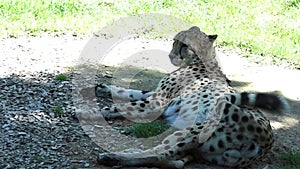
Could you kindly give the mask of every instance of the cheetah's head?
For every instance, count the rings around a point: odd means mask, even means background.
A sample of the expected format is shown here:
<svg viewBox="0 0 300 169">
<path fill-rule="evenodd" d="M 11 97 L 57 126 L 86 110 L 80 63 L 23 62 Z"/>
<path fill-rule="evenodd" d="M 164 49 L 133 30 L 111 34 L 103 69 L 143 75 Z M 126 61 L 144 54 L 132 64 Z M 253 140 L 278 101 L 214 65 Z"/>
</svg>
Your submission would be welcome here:
<svg viewBox="0 0 300 169">
<path fill-rule="evenodd" d="M 208 60 L 214 59 L 215 55 L 215 50 L 213 46 L 213 42 L 217 39 L 217 35 L 207 35 L 203 32 L 198 28 L 199 27 L 194 26 L 189 29 L 184 31 L 179 32 L 174 38 L 173 48 L 172 49 L 169 55 L 171 61 L 173 65 L 181 67 L 183 67 L 201 62 L 204 62 Z"/>
</svg>

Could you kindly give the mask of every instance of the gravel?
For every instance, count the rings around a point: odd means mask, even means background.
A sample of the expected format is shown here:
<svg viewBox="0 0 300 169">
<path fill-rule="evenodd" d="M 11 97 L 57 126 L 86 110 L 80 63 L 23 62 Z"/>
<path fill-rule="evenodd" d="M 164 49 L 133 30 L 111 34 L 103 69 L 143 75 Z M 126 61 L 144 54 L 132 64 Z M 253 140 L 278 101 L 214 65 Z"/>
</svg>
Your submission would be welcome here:
<svg viewBox="0 0 300 169">
<path fill-rule="evenodd" d="M 92 168 L 95 164 L 95 156 L 103 150 L 92 142 L 82 129 L 79 123 L 74 117 L 74 106 L 72 103 L 72 93 L 73 85 L 71 81 L 64 81 L 56 80 L 56 75 L 67 72 L 65 67 L 72 66 L 79 56 L 80 52 L 86 41 L 82 39 L 70 36 L 60 37 L 61 38 L 47 36 L 43 37 L 26 37 L 6 39 L 1 39 L 0 43 L 1 49 L 0 55 L 1 61 L 0 65 L 1 69 L 0 76 L 0 139 L 0 168 L 81 168 Z M 68 79 L 72 79 L 72 74 L 67 74 Z M 63 111 L 56 111 L 59 109 Z"/>
</svg>

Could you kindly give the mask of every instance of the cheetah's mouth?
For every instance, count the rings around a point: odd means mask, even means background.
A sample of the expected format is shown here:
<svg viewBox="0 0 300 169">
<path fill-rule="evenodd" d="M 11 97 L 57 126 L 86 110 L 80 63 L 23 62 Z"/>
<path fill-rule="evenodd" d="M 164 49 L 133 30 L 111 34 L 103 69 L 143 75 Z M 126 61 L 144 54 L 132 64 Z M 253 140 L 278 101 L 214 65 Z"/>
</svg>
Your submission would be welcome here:
<svg viewBox="0 0 300 169">
<path fill-rule="evenodd" d="M 182 60 L 183 59 L 181 59 L 177 56 L 171 53 L 170 52 L 169 56 L 171 63 L 175 66 L 181 66 Z"/>
</svg>

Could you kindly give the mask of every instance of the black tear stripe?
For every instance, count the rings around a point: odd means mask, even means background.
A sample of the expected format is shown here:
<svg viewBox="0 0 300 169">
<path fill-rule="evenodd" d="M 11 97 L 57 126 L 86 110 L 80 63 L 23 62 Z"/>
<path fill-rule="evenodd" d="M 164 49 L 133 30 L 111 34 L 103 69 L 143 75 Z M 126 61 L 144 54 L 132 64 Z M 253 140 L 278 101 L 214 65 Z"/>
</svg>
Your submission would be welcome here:
<svg viewBox="0 0 300 169">
<path fill-rule="evenodd" d="M 149 91 L 141 91 L 142 95 L 143 94 L 149 93 Z"/>
<path fill-rule="evenodd" d="M 183 142 L 179 143 L 177 145 L 178 147 L 182 147 L 186 144 Z"/>
</svg>

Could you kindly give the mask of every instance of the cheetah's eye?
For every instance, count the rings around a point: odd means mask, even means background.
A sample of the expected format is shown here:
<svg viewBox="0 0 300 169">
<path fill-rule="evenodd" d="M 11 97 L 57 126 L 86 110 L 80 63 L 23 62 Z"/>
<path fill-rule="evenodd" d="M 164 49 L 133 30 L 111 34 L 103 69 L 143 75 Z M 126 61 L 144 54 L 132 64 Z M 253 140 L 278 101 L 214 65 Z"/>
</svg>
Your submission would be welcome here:
<svg viewBox="0 0 300 169">
<path fill-rule="evenodd" d="M 187 48 L 188 46 L 186 44 L 182 44 L 181 48 Z"/>
<path fill-rule="evenodd" d="M 183 59 L 183 56 L 186 54 L 188 47 L 186 44 L 182 44 L 179 51 L 180 57 L 180 59 Z"/>
<path fill-rule="evenodd" d="M 183 44 L 180 46 L 179 53 L 180 55 L 184 55 L 184 52 L 186 52 L 188 48 L 189 47 L 185 44 Z"/>
</svg>

